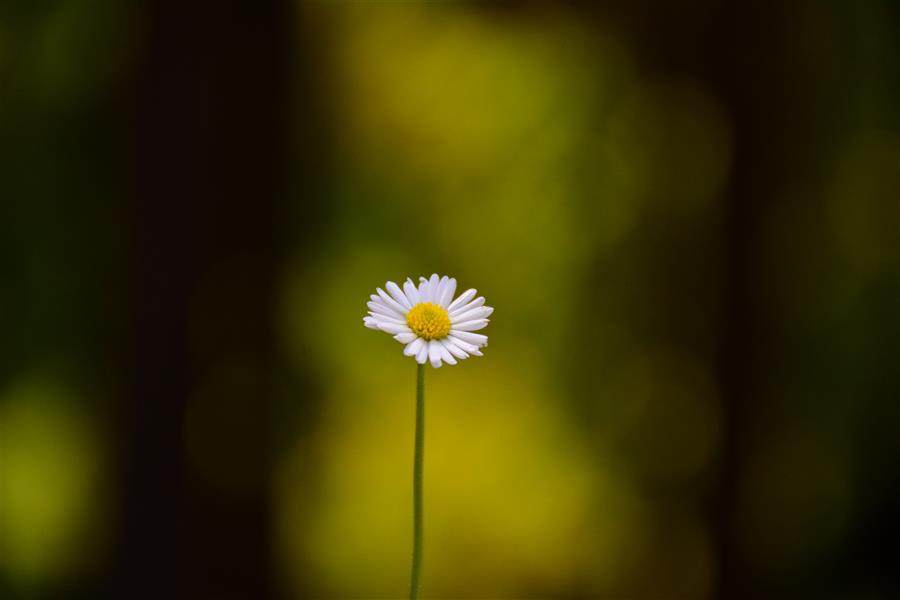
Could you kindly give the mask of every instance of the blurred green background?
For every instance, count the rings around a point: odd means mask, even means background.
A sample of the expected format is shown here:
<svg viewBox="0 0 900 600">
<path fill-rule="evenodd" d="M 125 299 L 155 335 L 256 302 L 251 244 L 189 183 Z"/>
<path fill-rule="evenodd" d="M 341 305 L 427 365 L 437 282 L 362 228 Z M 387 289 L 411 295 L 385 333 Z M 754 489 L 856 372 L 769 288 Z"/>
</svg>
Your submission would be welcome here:
<svg viewBox="0 0 900 600">
<path fill-rule="evenodd" d="M 109 0 L 14 1 L 0 5 L 0 595 L 5 598 L 401 598 L 406 592 L 410 550 L 415 368 L 396 342 L 362 327 L 365 303 L 376 286 L 438 271 L 480 291 L 494 308 L 485 357 L 427 372 L 424 598 L 686 598 L 895 598 L 900 399 L 900 10 L 894 2 L 766 1 L 740 7 L 719 1 L 573 3 L 499 2 L 125 2 Z"/>
</svg>

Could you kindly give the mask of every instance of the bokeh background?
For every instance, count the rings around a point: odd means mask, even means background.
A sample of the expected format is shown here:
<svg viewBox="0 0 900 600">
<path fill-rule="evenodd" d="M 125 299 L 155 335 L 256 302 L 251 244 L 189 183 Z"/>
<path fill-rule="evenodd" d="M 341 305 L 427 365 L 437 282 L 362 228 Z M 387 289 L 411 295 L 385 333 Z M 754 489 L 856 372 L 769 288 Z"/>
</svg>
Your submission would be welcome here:
<svg viewBox="0 0 900 600">
<path fill-rule="evenodd" d="M 406 592 L 410 546 L 415 367 L 391 338 L 362 328 L 365 301 L 376 285 L 438 271 L 479 290 L 495 308 L 486 357 L 427 373 L 425 597 L 668 599 L 811 598 L 896 599 L 900 370 L 900 5 L 888 0 L 860 2 L 764 1 L 741 5 L 714 0 L 578 2 L 140 2 L 116 0 L 14 0 L 0 5 L 0 597 L 9 598 L 401 598 Z"/>
</svg>

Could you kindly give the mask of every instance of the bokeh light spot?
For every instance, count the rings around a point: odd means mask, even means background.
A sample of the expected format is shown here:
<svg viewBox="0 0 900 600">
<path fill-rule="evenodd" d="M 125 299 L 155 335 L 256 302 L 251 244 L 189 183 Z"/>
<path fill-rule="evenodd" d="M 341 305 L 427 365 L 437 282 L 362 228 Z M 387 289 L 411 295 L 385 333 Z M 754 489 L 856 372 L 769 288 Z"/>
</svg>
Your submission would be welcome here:
<svg viewBox="0 0 900 600">
<path fill-rule="evenodd" d="M 46 377 L 30 377 L 18 381 L 9 388 L 0 402 L 0 470 L 3 480 L 3 501 L 0 505 L 0 564 L 10 578 L 24 589 L 50 582 L 85 565 L 91 558 L 104 533 L 94 520 L 101 507 L 102 448 L 97 433 L 86 415 L 78 410 L 70 389 Z"/>
</svg>

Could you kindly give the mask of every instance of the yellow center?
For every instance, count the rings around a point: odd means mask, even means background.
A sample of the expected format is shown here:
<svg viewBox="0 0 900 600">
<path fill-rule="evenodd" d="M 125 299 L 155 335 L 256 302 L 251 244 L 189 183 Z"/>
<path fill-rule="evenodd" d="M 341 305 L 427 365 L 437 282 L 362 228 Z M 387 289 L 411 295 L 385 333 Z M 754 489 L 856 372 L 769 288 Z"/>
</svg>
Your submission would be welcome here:
<svg viewBox="0 0 900 600">
<path fill-rule="evenodd" d="M 410 309 L 406 316 L 406 321 L 411 330 L 419 337 L 425 340 L 442 339 L 450 333 L 451 323 L 448 312 L 442 306 L 432 303 L 418 303 Z"/>
</svg>

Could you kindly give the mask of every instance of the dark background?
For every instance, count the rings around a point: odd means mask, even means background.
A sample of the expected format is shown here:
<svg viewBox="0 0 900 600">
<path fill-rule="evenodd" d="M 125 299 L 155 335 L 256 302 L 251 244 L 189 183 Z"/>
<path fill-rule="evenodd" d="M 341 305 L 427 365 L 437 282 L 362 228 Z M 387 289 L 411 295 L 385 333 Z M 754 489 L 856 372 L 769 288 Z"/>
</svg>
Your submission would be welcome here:
<svg viewBox="0 0 900 600">
<path fill-rule="evenodd" d="M 891 2 L 612 2 L 608 3 L 122 2 L 110 0 L 48 0 L 0 4 L 0 596 L 15 598 L 116 598 L 403 597 L 408 556 L 413 367 L 393 342 L 361 328 L 365 301 L 376 285 L 440 271 L 480 289 L 495 308 L 486 357 L 428 374 L 430 414 L 424 597 L 692 598 L 890 598 L 900 596 L 895 574 L 900 330 L 900 6 Z"/>
</svg>

